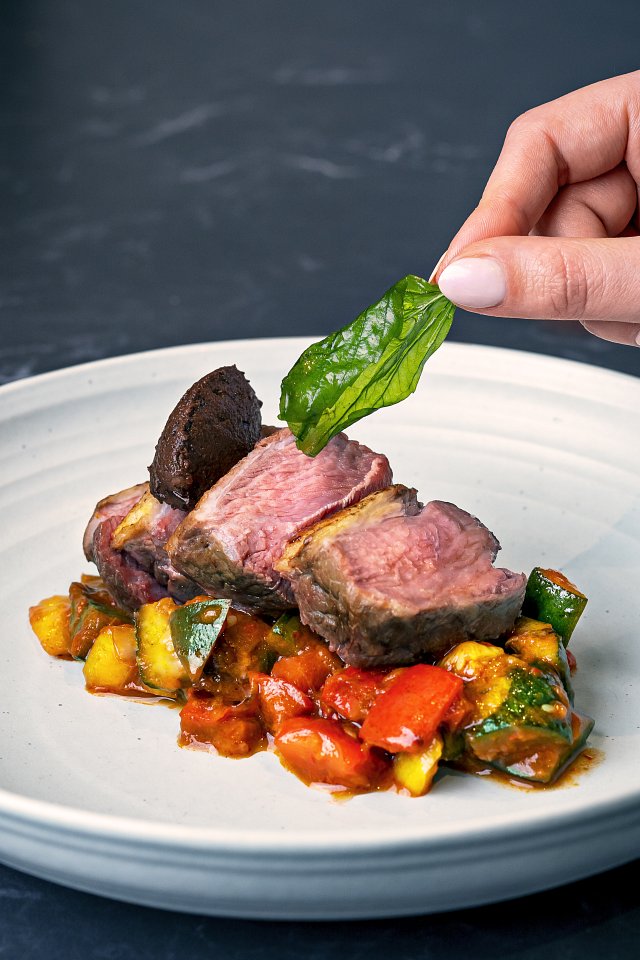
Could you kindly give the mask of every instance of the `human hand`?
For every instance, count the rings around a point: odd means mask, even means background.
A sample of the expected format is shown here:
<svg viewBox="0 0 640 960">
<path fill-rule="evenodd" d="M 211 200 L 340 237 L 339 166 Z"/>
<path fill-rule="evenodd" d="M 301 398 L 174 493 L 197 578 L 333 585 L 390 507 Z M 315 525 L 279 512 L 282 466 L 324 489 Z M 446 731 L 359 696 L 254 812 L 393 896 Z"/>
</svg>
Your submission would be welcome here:
<svg viewBox="0 0 640 960">
<path fill-rule="evenodd" d="M 510 126 L 500 155 L 479 204 L 460 229 L 433 274 L 445 295 L 457 305 L 493 316 L 578 320 L 593 334 L 618 343 L 640 345 L 640 222 L 637 214 L 640 185 L 640 71 L 591 85 L 524 113 Z"/>
</svg>

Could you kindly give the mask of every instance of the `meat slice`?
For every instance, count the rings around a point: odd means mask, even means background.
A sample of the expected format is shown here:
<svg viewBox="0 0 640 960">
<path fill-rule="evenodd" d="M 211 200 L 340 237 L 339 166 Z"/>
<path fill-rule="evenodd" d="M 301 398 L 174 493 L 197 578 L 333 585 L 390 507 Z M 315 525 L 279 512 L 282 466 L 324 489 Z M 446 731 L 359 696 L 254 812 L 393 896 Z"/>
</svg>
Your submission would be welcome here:
<svg viewBox="0 0 640 960">
<path fill-rule="evenodd" d="M 451 503 L 434 500 L 423 507 L 417 500 L 416 491 L 397 484 L 374 494 L 302 533 L 286 547 L 275 569 L 289 580 L 303 622 L 326 639 L 333 651 L 349 664 L 360 667 L 409 664 L 419 660 L 439 658 L 454 644 L 466 639 L 493 640 L 512 627 L 522 605 L 526 581 L 525 575 L 492 566 L 501 545 L 480 521 Z"/>
<path fill-rule="evenodd" d="M 117 602 L 126 609 L 135 609 L 142 604 L 172 595 L 179 599 L 187 599 L 197 593 L 197 586 L 173 569 L 164 548 L 167 539 L 185 515 L 184 511 L 175 510 L 156 501 L 149 492 L 149 484 L 143 483 L 109 496 L 99 502 L 86 528 L 83 540 L 85 556 L 96 565 L 109 591 Z"/>
<path fill-rule="evenodd" d="M 184 601 L 196 596 L 200 591 L 197 585 L 174 568 L 166 551 L 166 543 L 177 527 L 186 516 L 187 512 L 159 502 L 147 488 L 140 499 L 115 529 L 111 539 L 112 549 L 123 551 L 136 561 L 140 567 L 149 573 L 163 586 L 167 587 L 169 594 L 177 600 Z"/>
<path fill-rule="evenodd" d="M 389 485 L 392 474 L 387 458 L 339 434 L 314 458 L 309 458 L 297 449 L 293 435 L 286 427 L 265 438 L 203 497 L 177 529 L 167 544 L 167 550 L 175 567 L 200 584 L 206 592 L 233 600 L 237 605 L 249 610 L 275 613 L 296 605 L 290 587 L 274 569 L 287 541 L 322 518 L 358 501 L 368 494 Z"/>
<path fill-rule="evenodd" d="M 95 562 L 93 555 L 93 541 L 95 533 L 100 525 L 105 521 L 109 519 L 117 518 L 117 522 L 112 529 L 120 522 L 139 501 L 148 488 L 148 483 L 141 483 L 108 496 L 98 502 L 85 530 L 83 537 L 83 551 L 88 561 Z"/>
</svg>

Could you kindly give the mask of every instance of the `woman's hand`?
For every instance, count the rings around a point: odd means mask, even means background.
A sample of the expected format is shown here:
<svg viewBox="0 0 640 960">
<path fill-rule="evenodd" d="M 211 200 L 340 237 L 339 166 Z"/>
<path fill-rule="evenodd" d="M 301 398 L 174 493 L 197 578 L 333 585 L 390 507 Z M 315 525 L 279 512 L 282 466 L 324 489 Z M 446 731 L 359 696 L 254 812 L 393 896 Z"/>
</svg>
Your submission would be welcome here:
<svg viewBox="0 0 640 960">
<path fill-rule="evenodd" d="M 586 329 L 600 337 L 620 343 L 640 345 L 640 242 L 638 214 L 638 193 L 640 185 L 640 71 L 588 86 L 523 114 L 510 126 L 500 155 L 479 204 L 461 228 L 434 272 L 444 294 L 459 306 L 494 316 L 579 320 Z"/>
</svg>

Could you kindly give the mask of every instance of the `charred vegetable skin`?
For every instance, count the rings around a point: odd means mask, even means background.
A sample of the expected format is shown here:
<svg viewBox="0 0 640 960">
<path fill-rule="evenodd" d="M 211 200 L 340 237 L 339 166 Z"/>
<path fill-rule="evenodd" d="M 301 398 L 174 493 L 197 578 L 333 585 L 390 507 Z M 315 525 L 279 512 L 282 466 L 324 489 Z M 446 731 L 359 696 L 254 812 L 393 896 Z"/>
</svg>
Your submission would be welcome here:
<svg viewBox="0 0 640 960">
<path fill-rule="evenodd" d="M 369 670 L 346 666 L 293 612 L 284 613 L 275 623 L 232 609 L 229 602 L 201 596 L 180 607 L 169 597 L 140 607 L 134 624 L 112 602 L 100 579 L 93 577 L 71 585 L 70 597 L 53 597 L 30 609 L 30 619 L 44 650 L 69 659 L 73 650 L 83 651 L 86 686 L 91 692 L 140 697 L 159 696 L 183 700 L 180 743 L 214 750 L 227 757 L 245 757 L 272 745 L 284 766 L 306 783 L 322 783 L 354 794 L 393 787 L 415 798 L 428 792 L 441 762 L 449 762 L 472 772 L 489 766 L 518 779 L 543 784 L 553 781 L 583 747 L 594 723 L 573 710 L 569 665 L 563 640 L 549 623 L 521 616 L 503 646 L 469 640 L 455 646 L 439 664 Z"/>
</svg>

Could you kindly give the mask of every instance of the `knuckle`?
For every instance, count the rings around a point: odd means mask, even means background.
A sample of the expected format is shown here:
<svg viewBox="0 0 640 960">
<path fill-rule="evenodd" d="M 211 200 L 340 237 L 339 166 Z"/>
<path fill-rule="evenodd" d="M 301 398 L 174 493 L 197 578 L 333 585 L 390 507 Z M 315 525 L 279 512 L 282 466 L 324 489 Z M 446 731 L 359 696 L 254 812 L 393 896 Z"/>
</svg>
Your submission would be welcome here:
<svg viewBox="0 0 640 960">
<path fill-rule="evenodd" d="M 539 112 L 540 108 L 534 107 L 517 116 L 511 123 L 507 132 L 507 138 L 512 138 L 530 130 L 538 124 L 539 120 Z"/>
<path fill-rule="evenodd" d="M 551 262 L 547 264 L 546 274 L 547 300 L 556 317 L 579 320 L 585 317 L 589 303 L 598 298 L 599 291 L 602 286 L 602 273 L 591 265 L 588 271 L 584 260 L 557 248 L 551 258 Z"/>
</svg>

